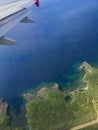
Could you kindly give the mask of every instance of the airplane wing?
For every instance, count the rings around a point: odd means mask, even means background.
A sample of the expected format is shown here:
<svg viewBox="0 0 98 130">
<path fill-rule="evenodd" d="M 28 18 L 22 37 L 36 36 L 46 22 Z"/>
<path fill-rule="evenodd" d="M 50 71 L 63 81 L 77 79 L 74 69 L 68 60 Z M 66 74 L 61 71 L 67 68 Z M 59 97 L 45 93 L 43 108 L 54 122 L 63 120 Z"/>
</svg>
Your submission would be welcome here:
<svg viewBox="0 0 98 130">
<path fill-rule="evenodd" d="M 9 3 L 9 4 L 7 3 L 6 5 L 6 3 L 1 6 L 0 7 L 0 44 L 3 45 L 8 44 L 6 45 L 10 44 L 14 44 L 17 43 L 13 40 L 9 38 L 5 37 L 5 34 L 10 30 L 17 24 L 20 22 L 27 23 L 29 23 L 34 22 L 32 20 L 28 18 L 29 11 L 28 8 L 33 4 L 34 4 L 39 7 L 39 0 L 18 0 L 20 1 Z"/>
</svg>

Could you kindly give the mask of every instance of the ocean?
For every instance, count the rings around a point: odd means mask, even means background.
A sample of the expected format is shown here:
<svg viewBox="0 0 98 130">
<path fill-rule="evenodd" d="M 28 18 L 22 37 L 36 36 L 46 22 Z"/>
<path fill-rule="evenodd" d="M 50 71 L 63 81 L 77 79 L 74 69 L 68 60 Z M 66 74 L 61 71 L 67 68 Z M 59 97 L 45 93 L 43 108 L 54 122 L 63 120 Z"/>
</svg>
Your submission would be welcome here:
<svg viewBox="0 0 98 130">
<path fill-rule="evenodd" d="M 38 8 L 34 6 L 31 7 L 29 16 L 36 22 L 32 24 L 24 24 L 20 23 L 7 34 L 7 36 L 12 38 L 17 41 L 16 45 L 12 46 L 5 46 L 1 45 L 0 48 L 0 98 L 3 98 L 7 100 L 9 104 L 13 106 L 16 111 L 19 111 L 20 107 L 23 102 L 21 98 L 22 93 L 34 88 L 45 82 L 50 82 L 54 81 L 60 83 L 64 87 L 69 87 L 69 89 L 73 90 L 82 85 L 79 75 L 78 66 L 80 64 L 84 61 L 86 61 L 92 65 L 98 66 L 98 0 L 91 1 L 93 0 L 68 0 L 62 1 L 64 0 L 53 0 L 55 1 L 50 0 L 48 1 L 44 0 L 40 2 L 40 7 Z"/>
</svg>

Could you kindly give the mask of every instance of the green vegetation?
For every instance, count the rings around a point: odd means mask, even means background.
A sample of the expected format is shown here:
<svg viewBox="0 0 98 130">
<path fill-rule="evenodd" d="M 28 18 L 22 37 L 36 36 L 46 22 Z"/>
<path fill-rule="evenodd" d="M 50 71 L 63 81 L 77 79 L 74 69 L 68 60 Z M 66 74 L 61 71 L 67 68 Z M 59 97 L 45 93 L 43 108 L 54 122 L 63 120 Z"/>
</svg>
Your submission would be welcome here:
<svg viewBox="0 0 98 130">
<path fill-rule="evenodd" d="M 26 109 L 27 107 L 27 113 L 28 125 L 30 129 L 31 130 L 68 130 L 73 127 L 76 126 L 98 119 L 98 69 L 94 68 L 85 62 L 80 66 L 80 70 L 81 70 L 85 72 L 83 78 L 84 88 L 81 88 L 76 90 L 72 92 L 63 91 L 59 90 L 59 85 L 56 83 L 44 84 L 42 88 L 37 92 L 25 95 L 27 102 Z M 10 120 L 8 115 L 7 114 L 7 110 L 6 104 L 2 104 L 4 102 L 1 102 L 2 106 L 1 105 L 0 114 L 0 130 L 11 130 L 10 124 Z M 81 130 L 97 130 L 98 128 L 98 124 L 96 124 L 91 126 L 90 126 L 83 129 Z M 21 127 L 17 127 L 18 125 L 14 128 L 17 128 L 14 130 L 25 130 Z"/>
<path fill-rule="evenodd" d="M 0 116 L 0 130 L 11 130 L 10 126 L 9 117 L 7 115 L 3 114 L 1 115 Z"/>
<path fill-rule="evenodd" d="M 96 119 L 96 115 L 95 111 L 93 107 L 92 101 L 87 101 L 87 98 L 86 93 L 82 93 L 75 95 L 69 95 L 65 92 L 62 92 L 58 90 L 54 91 L 50 89 L 48 89 L 45 94 L 46 98 L 42 99 L 35 99 L 28 103 L 27 112 L 28 110 L 28 121 L 30 126 L 30 130 L 54 130 L 69 129 L 70 127 L 78 125 L 83 123 L 88 122 L 94 119 Z M 93 116 L 92 114 L 93 112 Z"/>
<path fill-rule="evenodd" d="M 30 130 L 67 130 L 74 126 L 80 125 L 96 119 L 98 118 L 98 69 L 96 69 L 90 66 L 89 64 L 85 63 L 82 68 L 85 72 L 83 79 L 83 82 L 87 84 L 85 85 L 89 87 L 87 88 L 81 89 L 77 89 L 77 90 L 71 93 L 69 93 L 65 91 L 61 91 L 58 89 L 53 88 L 48 86 L 49 87 L 44 86 L 46 87 L 43 92 L 41 90 L 41 97 L 39 96 L 40 98 L 35 98 L 31 100 L 27 104 L 27 109 L 28 121 L 30 128 Z"/>
<path fill-rule="evenodd" d="M 76 126 L 98 119 L 98 69 L 94 68 L 85 62 L 80 66 L 80 68 L 79 69 L 85 72 L 83 78 L 83 82 L 85 86 L 86 87 L 82 88 L 76 90 L 72 92 L 62 91 L 59 90 L 59 85 L 56 83 L 44 84 L 42 88 L 37 92 L 25 95 L 27 102 L 26 109 L 27 107 L 27 113 L 28 125 L 30 129 L 31 130 L 68 130 L 73 127 Z M 10 120 L 8 115 L 7 114 L 7 104 L 5 103 L 1 100 L 0 115 L 0 130 L 11 130 L 10 124 Z M 91 126 L 90 126 L 83 129 L 81 130 L 97 130 L 98 128 L 98 124 L 96 124 Z M 24 130 L 24 128 L 20 127 L 16 127 L 20 125 L 16 125 L 15 130 Z M 23 122 L 22 119 L 21 122 Z M 14 118 L 17 119 L 19 118 Z"/>
<path fill-rule="evenodd" d="M 14 130 L 25 130 L 23 128 L 19 127 Z"/>
</svg>

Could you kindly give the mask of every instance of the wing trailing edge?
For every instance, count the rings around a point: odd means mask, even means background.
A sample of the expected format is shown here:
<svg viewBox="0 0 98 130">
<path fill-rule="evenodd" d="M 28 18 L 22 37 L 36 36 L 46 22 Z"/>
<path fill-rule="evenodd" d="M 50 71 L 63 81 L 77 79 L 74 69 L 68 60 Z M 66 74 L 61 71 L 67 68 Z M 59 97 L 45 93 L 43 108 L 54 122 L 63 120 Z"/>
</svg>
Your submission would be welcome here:
<svg viewBox="0 0 98 130">
<path fill-rule="evenodd" d="M 16 41 L 10 38 L 3 36 L 5 37 L 0 38 L 0 45 L 15 45 Z"/>
<path fill-rule="evenodd" d="M 26 17 L 20 21 L 22 22 L 20 23 L 34 23 L 34 21 L 28 17 Z"/>
</svg>

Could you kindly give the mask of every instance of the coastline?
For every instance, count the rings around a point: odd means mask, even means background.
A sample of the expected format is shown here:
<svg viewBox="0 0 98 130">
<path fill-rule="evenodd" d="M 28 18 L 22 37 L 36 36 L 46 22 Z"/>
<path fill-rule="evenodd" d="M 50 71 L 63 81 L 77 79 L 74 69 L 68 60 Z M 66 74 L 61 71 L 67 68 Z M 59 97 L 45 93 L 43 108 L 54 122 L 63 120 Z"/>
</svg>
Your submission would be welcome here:
<svg viewBox="0 0 98 130">
<path fill-rule="evenodd" d="M 89 113 L 89 120 L 87 116 L 81 111 L 78 112 L 83 114 L 78 114 L 76 119 L 77 120 L 72 123 L 72 118 L 74 117 L 68 118 L 70 119 L 64 117 L 65 118 L 65 122 L 67 121 L 69 120 L 71 124 L 67 126 L 69 130 L 72 127 L 79 125 L 82 125 L 80 124 L 85 123 L 96 119 L 96 113 L 94 108 L 93 107 L 93 103 L 91 108 L 86 104 L 85 103 L 86 97 L 90 87 L 89 82 L 90 81 L 86 79 L 88 75 L 92 75 L 93 71 L 93 67 L 88 64 L 87 62 L 83 62 L 79 68 L 78 68 L 79 70 L 84 72 L 86 74 L 84 74 L 82 82 L 83 82 L 84 86 L 83 88 L 79 88 L 71 92 L 70 92 L 63 90 L 61 91 L 59 88 L 59 84 L 55 83 L 50 85 L 51 84 L 44 84 L 35 94 L 31 92 L 32 93 L 27 93 L 22 96 L 26 99 L 27 118 L 28 122 L 28 123 L 30 127 L 30 130 L 34 129 L 33 128 L 31 124 L 34 122 L 30 119 L 30 118 L 32 114 L 30 114 L 31 109 L 35 111 L 36 106 L 37 102 L 39 103 L 37 104 L 41 104 L 41 103 L 50 101 L 54 104 L 54 101 L 58 100 L 58 102 L 55 102 L 56 103 L 55 105 L 59 104 L 59 102 L 61 102 L 66 99 L 65 105 L 67 102 L 71 103 L 69 105 L 70 110 L 74 115 L 74 107 L 76 107 L 75 104 L 77 104 L 77 100 L 81 103 L 79 104 L 78 102 L 78 106 L 77 109 L 79 109 L 81 108 L 81 104 L 84 104 L 87 106 Z M 85 120 L 80 122 L 78 118 L 79 118 L 79 115 L 82 115 L 83 120 L 85 116 Z M 64 106 L 61 107 L 65 107 L 65 108 L 66 112 L 64 110 L 62 116 L 63 116 L 65 112 L 67 115 L 68 110 L 66 110 L 67 109 L 64 104 Z M 53 101 L 52 101 L 51 96 L 53 96 L 55 100 Z M 37 113 L 34 113 L 32 119 L 33 119 L 36 114 Z M 87 101 L 90 103 L 93 101 L 89 100 Z M 36 112 L 40 113 L 40 109 Z M 54 111 L 54 109 L 51 108 L 51 111 Z M 64 122 L 64 126 L 62 125 L 61 127 L 64 127 L 65 125 L 65 123 Z M 40 114 L 39 114 L 39 118 L 36 120 L 39 120 L 40 116 Z M 45 114 L 45 111 L 44 113 L 42 112 L 43 114 Z M 92 113 L 93 111 L 93 115 L 92 117 Z M 50 107 L 52 107 L 51 104 Z M 85 111 L 87 111 L 86 108 Z M 58 94 L 58 98 L 57 96 Z M 83 99 L 84 97 L 84 101 Z M 46 107 L 45 105 L 44 107 Z M 48 111 L 50 111 L 49 109 Z M 44 116 L 46 115 L 42 115 Z M 62 120 L 61 122 L 63 122 Z M 42 129 L 44 130 L 44 128 Z M 54 87 L 55 86 L 57 87 Z M 52 94 L 54 95 L 51 95 Z M 62 99 L 59 99 L 60 98 Z M 42 111 L 42 108 L 41 110 Z"/>
<path fill-rule="evenodd" d="M 93 78 L 93 74 L 96 72 L 97 73 L 95 69 L 86 62 L 83 62 L 79 68 L 78 67 L 79 71 L 83 71 L 84 73 L 84 75 L 82 81 L 84 85 L 82 88 L 78 88 L 75 90 L 71 92 L 70 92 L 66 90 L 61 90 L 59 84 L 55 82 L 45 83 L 40 85 L 39 89 L 35 89 L 37 90 L 35 91 L 32 90 L 23 94 L 22 94 L 25 104 L 26 110 L 25 117 L 27 121 L 28 122 L 24 124 L 27 125 L 22 127 L 29 127 L 30 129 L 30 130 L 34 129 L 32 125 L 32 123 L 37 122 L 35 123 L 36 125 L 34 126 L 38 126 L 37 121 L 38 123 L 41 119 L 43 123 L 39 124 L 39 127 L 46 127 L 42 129 L 45 130 L 48 125 L 47 123 L 53 124 L 49 126 L 49 130 L 54 128 L 52 127 L 55 127 L 61 129 L 67 127 L 67 129 L 73 128 L 79 125 L 84 124 L 91 121 L 96 120 L 96 111 L 95 111 L 97 106 L 96 105 L 96 99 L 92 100 L 92 96 L 87 95 L 90 94 L 94 91 L 91 90 L 91 86 L 89 77 L 92 76 Z M 83 116 L 82 117 L 82 119 L 78 119 L 80 118 L 79 115 Z M 87 114 L 89 111 L 89 119 L 87 115 Z M 17 130 L 18 128 L 17 124 L 15 128 Z M 39 115 L 36 120 L 35 116 Z M 51 115 L 53 112 L 55 115 L 56 116 Z M 44 123 L 46 123 L 46 125 L 47 126 L 43 126 Z M 46 118 L 49 118 L 48 123 Z M 15 117 L 17 119 L 21 119 L 17 117 L 19 116 Z M 51 118 L 54 121 L 52 122 L 51 122 Z M 57 120 L 56 124 L 52 123 L 55 122 L 56 121 Z M 19 128 L 23 129 L 22 128 L 21 125 Z M 51 113 L 49 114 L 47 115 L 47 113 Z M 23 112 L 23 111 L 24 110 L 20 111 Z M 82 112 L 83 110 L 84 112 L 84 113 Z M 93 112 L 93 117 L 92 115 Z M 84 119 L 85 116 L 85 121 Z M 58 121 L 59 118 L 59 123 Z M 93 104 L 92 102 L 93 100 Z M 77 112 L 76 110 L 77 108 Z M 58 114 L 59 112 L 59 116 Z M 42 117 L 43 115 L 43 119 Z M 74 119 L 75 117 L 75 121 Z"/>
</svg>

